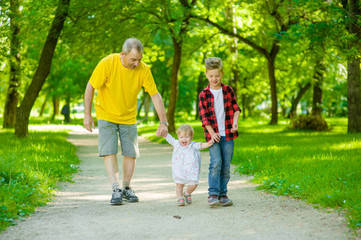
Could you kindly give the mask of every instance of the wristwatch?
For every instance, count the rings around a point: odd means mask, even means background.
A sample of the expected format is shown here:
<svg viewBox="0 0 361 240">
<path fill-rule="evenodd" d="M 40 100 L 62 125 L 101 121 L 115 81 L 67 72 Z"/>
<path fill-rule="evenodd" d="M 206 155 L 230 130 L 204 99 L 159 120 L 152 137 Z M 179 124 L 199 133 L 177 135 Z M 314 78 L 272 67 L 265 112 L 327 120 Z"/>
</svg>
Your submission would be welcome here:
<svg viewBox="0 0 361 240">
<path fill-rule="evenodd" d="M 164 121 L 160 121 L 160 124 L 164 123 L 162 124 L 164 124 L 168 127 L 169 126 L 168 122 Z"/>
</svg>

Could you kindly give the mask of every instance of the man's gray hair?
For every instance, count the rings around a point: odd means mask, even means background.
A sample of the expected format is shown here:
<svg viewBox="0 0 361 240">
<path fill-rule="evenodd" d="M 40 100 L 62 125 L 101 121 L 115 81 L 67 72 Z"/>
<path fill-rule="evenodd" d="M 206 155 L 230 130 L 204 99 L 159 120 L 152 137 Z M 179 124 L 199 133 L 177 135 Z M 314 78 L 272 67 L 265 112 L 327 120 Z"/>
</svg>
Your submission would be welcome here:
<svg viewBox="0 0 361 240">
<path fill-rule="evenodd" d="M 122 47 L 122 52 L 124 52 L 126 54 L 130 53 L 132 49 L 134 49 L 141 53 L 143 52 L 143 45 L 138 39 L 134 38 L 128 38 L 124 43 Z"/>
</svg>

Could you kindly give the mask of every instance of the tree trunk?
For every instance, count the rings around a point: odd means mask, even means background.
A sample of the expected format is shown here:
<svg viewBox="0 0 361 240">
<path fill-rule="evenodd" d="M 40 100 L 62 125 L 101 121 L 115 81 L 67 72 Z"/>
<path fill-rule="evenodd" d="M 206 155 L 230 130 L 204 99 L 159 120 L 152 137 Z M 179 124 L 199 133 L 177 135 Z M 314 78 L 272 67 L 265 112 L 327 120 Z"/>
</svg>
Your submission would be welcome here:
<svg viewBox="0 0 361 240">
<path fill-rule="evenodd" d="M 175 116 L 176 106 L 178 94 L 178 77 L 181 61 L 182 54 L 183 40 L 188 32 L 188 27 L 190 22 L 191 14 L 192 10 L 196 4 L 197 0 L 192 0 L 190 5 L 189 0 L 178 0 L 183 7 L 184 11 L 184 18 L 180 28 L 179 33 L 172 27 L 168 28 L 171 33 L 172 40 L 173 44 L 174 53 L 171 74 L 171 89 L 169 103 L 168 108 L 167 117 L 169 124 L 168 130 L 170 133 L 175 132 Z M 173 21 L 172 19 L 168 19 L 168 21 Z"/>
<path fill-rule="evenodd" d="M 178 75 L 180 67 L 182 50 L 182 43 L 179 43 L 173 36 L 173 44 L 174 52 L 173 63 L 171 73 L 171 89 L 170 98 L 167 115 L 168 120 L 169 124 L 168 131 L 172 133 L 173 132 L 175 132 L 175 113 L 178 94 Z"/>
<path fill-rule="evenodd" d="M 270 124 L 273 125 L 277 125 L 278 121 L 278 106 L 277 89 L 276 85 L 275 68 L 275 61 L 279 48 L 278 44 L 274 43 L 272 48 L 271 53 L 267 59 L 268 61 L 268 69 L 269 77 L 271 92 L 271 99 L 272 103 L 271 114 L 272 114 Z"/>
<path fill-rule="evenodd" d="M 322 57 L 316 63 L 315 68 L 314 77 L 313 77 L 315 81 L 313 89 L 313 100 L 312 115 L 315 116 L 321 116 L 322 112 L 322 95 L 323 93 L 322 86 L 324 79 L 324 74 L 325 68 L 324 63 Z"/>
<path fill-rule="evenodd" d="M 147 93 L 143 92 L 143 96 L 142 100 L 139 105 L 138 107 L 137 105 L 137 118 L 141 117 L 140 116 L 141 110 L 144 104 L 145 98 L 145 94 Z"/>
<path fill-rule="evenodd" d="M 232 58 L 231 65 L 231 71 L 233 75 L 233 76 L 230 81 L 230 85 L 233 89 L 234 93 L 237 99 L 238 88 L 237 85 L 239 81 L 239 76 L 237 67 L 238 49 L 237 44 L 238 46 L 238 41 L 236 37 L 230 37 L 231 39 L 228 43 L 231 54 L 231 60 Z M 226 26 L 228 29 L 232 29 L 234 34 L 237 34 L 237 30 L 235 24 L 235 16 L 234 12 L 235 12 L 233 0 L 227 0 L 226 5 L 226 10 L 225 12 L 227 21 L 226 22 Z"/>
<path fill-rule="evenodd" d="M 199 94 L 206 86 L 206 82 L 204 77 L 204 73 L 202 72 L 201 71 L 198 77 L 197 89 L 196 100 L 196 109 L 195 120 L 198 120 L 199 118 Z"/>
<path fill-rule="evenodd" d="M 40 114 L 39 112 L 39 117 L 42 117 L 46 106 L 48 95 L 48 93 L 45 97 L 45 99 L 41 107 Z"/>
<path fill-rule="evenodd" d="M 150 95 L 147 93 L 145 93 L 144 100 L 144 110 L 145 114 L 143 120 L 143 122 L 147 122 L 148 121 L 148 117 L 150 106 Z"/>
<path fill-rule="evenodd" d="M 38 95 L 47 77 L 50 72 L 51 64 L 55 49 L 58 39 L 63 27 L 66 18 L 68 13 L 68 9 L 70 0 L 60 0 L 51 26 L 48 33 L 47 38 L 42 51 L 37 69 L 31 82 L 27 90 L 19 108 L 17 109 L 15 131 L 15 137 L 28 137 L 28 126 L 30 114 L 31 110 Z"/>
<path fill-rule="evenodd" d="M 271 96 L 272 106 L 271 113 L 272 115 L 270 123 L 272 125 L 276 125 L 278 122 L 278 115 L 277 104 L 278 106 L 277 92 L 275 72 L 275 60 L 278 53 L 280 49 L 280 44 L 278 39 L 274 40 L 272 44 L 272 48 L 269 53 L 265 48 L 259 46 L 254 42 L 250 41 L 249 39 L 245 38 L 238 34 L 236 34 L 232 31 L 223 27 L 216 23 L 211 21 L 209 18 L 205 18 L 193 16 L 206 22 L 218 28 L 221 32 L 230 36 L 235 37 L 241 42 L 245 43 L 264 56 L 265 56 L 268 62 L 268 72 L 270 84 L 271 92 Z M 280 31 L 285 32 L 289 29 L 289 25 L 282 25 Z"/>
<path fill-rule="evenodd" d="M 351 56 L 348 60 L 347 69 L 348 73 L 347 77 L 348 83 L 348 133 L 361 132 L 361 90 L 360 59 L 355 53 L 355 56 Z M 361 26 L 357 25 L 359 18 L 361 14 L 361 9 L 360 4 L 358 0 L 348 0 L 350 25 L 349 30 L 350 33 L 355 35 L 356 39 L 350 44 L 350 48 L 356 47 L 360 50 L 361 30 Z"/>
<path fill-rule="evenodd" d="M 20 76 L 20 41 L 18 35 L 20 30 L 19 21 L 20 13 L 19 9 L 20 5 L 19 0 L 10 0 L 10 27 L 12 35 L 10 41 L 10 61 L 9 86 L 6 97 L 4 111 L 4 115 L 3 128 L 14 128 L 16 120 L 16 110 L 19 99 L 19 95 L 18 90 L 20 86 L 21 81 Z"/>
<path fill-rule="evenodd" d="M 347 65 L 348 73 L 347 80 L 348 78 L 348 132 L 350 133 L 361 132 L 361 98 L 360 75 L 360 58 L 357 58 L 349 61 Z"/>
<path fill-rule="evenodd" d="M 292 100 L 291 110 L 290 111 L 288 115 L 289 118 L 295 118 L 297 115 L 297 106 L 299 103 L 301 99 L 304 95 L 310 88 L 312 86 L 310 81 L 304 87 L 300 86 L 300 90 L 297 95 L 295 99 Z"/>
<path fill-rule="evenodd" d="M 242 93 L 242 99 L 241 97 L 242 105 L 242 118 L 245 119 L 246 117 L 246 104 L 247 106 L 246 102 L 247 100 L 246 98 L 246 94 L 244 93 Z M 247 89 L 247 79 L 246 76 L 243 80 L 243 89 Z"/>
<path fill-rule="evenodd" d="M 59 115 L 59 107 L 60 105 L 59 98 L 55 96 L 54 95 L 52 99 L 53 105 L 53 114 L 51 119 L 53 120 L 51 121 L 54 121 L 56 116 Z"/>
<path fill-rule="evenodd" d="M 231 80 L 230 86 L 231 86 L 234 92 L 236 99 L 238 95 L 238 89 L 239 77 L 239 73 L 237 67 L 236 69 L 236 65 L 232 65 L 232 69 L 231 70 L 233 74 L 233 78 Z"/>
</svg>

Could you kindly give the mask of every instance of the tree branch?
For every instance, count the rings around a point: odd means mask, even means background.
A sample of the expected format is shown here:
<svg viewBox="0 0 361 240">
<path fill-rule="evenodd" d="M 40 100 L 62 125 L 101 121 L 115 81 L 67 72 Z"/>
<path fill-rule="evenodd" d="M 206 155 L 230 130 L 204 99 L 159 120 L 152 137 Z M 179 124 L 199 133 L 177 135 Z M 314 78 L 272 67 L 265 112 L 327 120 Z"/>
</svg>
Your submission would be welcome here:
<svg viewBox="0 0 361 240">
<path fill-rule="evenodd" d="M 270 55 L 265 48 L 263 48 L 259 46 L 253 42 L 248 39 L 247 39 L 232 31 L 222 27 L 221 25 L 212 21 L 207 17 L 208 18 L 204 18 L 199 16 L 192 15 L 192 17 L 206 22 L 207 23 L 215 27 L 221 32 L 225 34 L 236 38 L 240 41 L 248 45 L 263 55 L 268 59 L 268 58 Z"/>
</svg>

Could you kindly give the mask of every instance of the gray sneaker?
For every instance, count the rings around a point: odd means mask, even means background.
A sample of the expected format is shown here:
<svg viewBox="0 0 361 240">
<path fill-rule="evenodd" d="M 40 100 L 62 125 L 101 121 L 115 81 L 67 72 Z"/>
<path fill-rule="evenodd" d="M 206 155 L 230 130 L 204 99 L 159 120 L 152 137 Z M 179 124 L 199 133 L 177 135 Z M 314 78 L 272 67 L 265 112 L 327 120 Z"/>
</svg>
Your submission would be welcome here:
<svg viewBox="0 0 361 240">
<path fill-rule="evenodd" d="M 112 197 L 110 201 L 111 205 L 121 205 L 123 201 L 122 198 L 122 191 L 121 189 L 117 189 L 113 191 Z"/>
<path fill-rule="evenodd" d="M 127 187 L 122 191 L 122 195 L 123 199 L 129 202 L 138 202 L 139 200 L 137 196 L 136 196 L 134 191 L 131 188 Z"/>
<path fill-rule="evenodd" d="M 220 202 L 217 195 L 212 195 L 208 197 L 208 205 L 211 207 L 216 207 L 220 205 Z"/>
<path fill-rule="evenodd" d="M 219 199 L 219 203 L 220 201 L 221 206 L 226 207 L 224 206 L 229 206 L 233 205 L 233 203 L 231 199 L 229 199 L 225 194 L 223 197 L 222 195 Z"/>
</svg>

